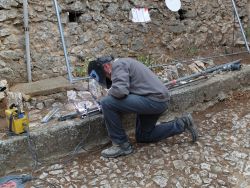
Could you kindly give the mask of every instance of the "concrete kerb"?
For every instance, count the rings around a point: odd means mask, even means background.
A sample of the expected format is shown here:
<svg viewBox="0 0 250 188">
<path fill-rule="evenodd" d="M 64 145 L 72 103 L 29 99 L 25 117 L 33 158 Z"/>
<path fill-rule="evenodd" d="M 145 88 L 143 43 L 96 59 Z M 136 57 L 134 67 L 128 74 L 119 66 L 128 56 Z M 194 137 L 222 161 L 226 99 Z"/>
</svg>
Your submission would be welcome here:
<svg viewBox="0 0 250 188">
<path fill-rule="evenodd" d="M 182 88 L 171 91 L 170 107 L 169 111 L 174 112 L 183 112 L 189 108 L 197 105 L 211 101 L 218 98 L 218 96 L 221 92 L 226 94 L 233 90 L 234 90 L 249 86 L 250 74 L 250 65 L 246 65 L 239 71 L 222 73 L 214 76 L 209 79 L 205 80 L 199 82 L 194 85 L 187 86 Z"/>
<path fill-rule="evenodd" d="M 89 144 L 98 143 L 102 141 L 107 136 L 105 128 L 102 124 L 102 119 L 101 115 L 87 120 L 79 121 L 70 121 L 60 122 L 52 127 L 48 127 L 43 130 L 34 131 L 30 133 L 31 142 L 36 152 L 38 157 L 38 161 L 42 161 L 49 158 L 55 159 L 68 153 L 74 150 L 75 147 L 79 144 L 81 140 L 86 138 L 83 146 L 88 146 Z M 30 167 L 33 163 L 32 158 L 30 151 L 28 147 L 28 143 L 27 136 L 16 136 L 6 140 L 0 142 L 0 150 L 2 151 L 0 157 L 0 175 L 26 167 Z"/>
<path fill-rule="evenodd" d="M 84 146 L 88 147 L 107 142 L 107 132 L 103 123 L 102 115 L 98 115 L 93 117 L 82 120 L 72 120 L 63 122 L 59 122 L 55 125 L 34 131 L 30 133 L 31 140 L 35 147 L 35 150 L 38 156 L 38 160 L 42 161 L 47 159 L 58 160 L 58 156 L 63 156 L 72 152 L 79 143 L 84 139 Z M 176 113 L 181 113 L 198 105 L 204 104 L 204 102 L 215 101 L 217 100 L 218 96 L 221 92 L 228 93 L 233 90 L 249 87 L 250 83 L 250 66 L 243 66 L 242 70 L 234 72 L 230 72 L 217 75 L 211 78 L 194 84 L 190 84 L 188 87 L 177 88 L 171 92 L 170 108 L 168 112 L 168 115 Z M 8 139 L 0 141 L 0 176 L 22 168 L 29 167 L 33 164 L 32 157 L 29 150 L 27 138 L 26 136 L 16 136 Z M 129 118 L 122 118 L 126 129 L 131 130 L 134 126 L 134 115 Z"/>
</svg>

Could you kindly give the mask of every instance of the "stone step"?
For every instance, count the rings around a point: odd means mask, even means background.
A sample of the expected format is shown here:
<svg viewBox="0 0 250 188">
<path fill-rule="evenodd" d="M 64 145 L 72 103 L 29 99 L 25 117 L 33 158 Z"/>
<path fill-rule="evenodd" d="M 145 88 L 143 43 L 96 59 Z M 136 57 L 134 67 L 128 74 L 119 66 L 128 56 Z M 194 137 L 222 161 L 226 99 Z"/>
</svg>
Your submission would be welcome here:
<svg viewBox="0 0 250 188">
<path fill-rule="evenodd" d="M 28 83 L 21 83 L 14 86 L 10 88 L 10 91 L 13 92 L 20 92 L 33 97 L 34 96 L 40 96 L 47 95 L 64 91 L 69 90 L 74 88 L 73 84 L 69 84 L 71 83 L 65 78 L 61 76 L 59 77 L 51 78 L 34 82 Z"/>
</svg>

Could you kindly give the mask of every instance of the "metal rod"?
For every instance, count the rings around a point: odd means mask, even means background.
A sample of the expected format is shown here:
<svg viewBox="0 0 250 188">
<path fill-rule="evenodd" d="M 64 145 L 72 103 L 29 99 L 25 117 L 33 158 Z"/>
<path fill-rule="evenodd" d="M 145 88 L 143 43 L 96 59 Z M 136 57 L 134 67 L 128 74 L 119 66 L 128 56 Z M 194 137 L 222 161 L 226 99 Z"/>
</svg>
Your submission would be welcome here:
<svg viewBox="0 0 250 188">
<path fill-rule="evenodd" d="M 231 0 L 234 8 L 234 12 L 235 11 L 238 22 L 239 23 L 243 38 L 245 42 L 245 43 L 248 53 L 250 53 L 249 45 L 248 44 L 245 34 L 241 21 L 237 10 L 236 4 L 234 0 Z"/>
<path fill-rule="evenodd" d="M 88 76 L 86 77 L 75 77 L 71 80 L 74 82 L 84 80 L 88 80 L 92 78 Z"/>
<path fill-rule="evenodd" d="M 32 82 L 31 68 L 30 47 L 29 31 L 28 20 L 28 4 L 27 0 L 23 0 L 23 4 L 24 22 L 25 38 L 26 57 L 27 74 L 27 76 L 28 82 Z"/>
<path fill-rule="evenodd" d="M 189 80 L 188 82 L 181 84 L 175 85 L 171 87 L 167 88 L 170 90 L 168 91 L 172 91 L 176 89 L 183 88 L 189 85 L 195 85 L 201 82 L 201 81 L 205 81 L 204 80 L 209 78 L 206 74 L 205 76 L 201 76 L 197 78 L 196 78 L 193 80 Z"/>
<path fill-rule="evenodd" d="M 176 64 L 177 62 L 181 63 L 185 63 L 190 62 L 197 60 L 205 60 L 218 58 L 227 56 L 238 55 L 244 53 L 248 53 L 248 51 L 241 51 L 243 52 L 238 52 L 227 54 L 216 55 L 207 57 L 200 58 L 185 60 L 174 60 L 174 63 L 166 64 L 159 64 L 151 66 L 149 67 L 152 68 L 161 67 L 168 66 L 172 64 Z"/>
<path fill-rule="evenodd" d="M 54 5 L 57 17 L 59 30 L 61 38 L 61 41 L 63 46 L 64 54 L 66 62 L 67 70 L 68 74 L 68 78 L 70 82 L 71 84 L 72 82 L 72 75 L 71 70 L 70 63 L 67 52 L 65 41 L 64 37 L 62 24 L 61 21 L 59 9 L 58 5 L 57 0 L 53 0 Z"/>
<path fill-rule="evenodd" d="M 189 75 L 189 76 L 182 77 L 177 79 L 178 80 L 173 80 L 166 83 L 165 86 L 173 86 L 178 84 L 183 81 L 187 81 L 191 79 L 196 78 L 200 76 L 203 76 L 209 73 L 211 73 L 218 70 L 222 70 L 226 71 L 231 70 L 239 70 L 241 66 L 240 64 L 239 64 L 241 60 L 240 59 L 238 60 L 224 64 L 215 66 L 216 67 L 209 68 L 203 71 Z"/>
</svg>

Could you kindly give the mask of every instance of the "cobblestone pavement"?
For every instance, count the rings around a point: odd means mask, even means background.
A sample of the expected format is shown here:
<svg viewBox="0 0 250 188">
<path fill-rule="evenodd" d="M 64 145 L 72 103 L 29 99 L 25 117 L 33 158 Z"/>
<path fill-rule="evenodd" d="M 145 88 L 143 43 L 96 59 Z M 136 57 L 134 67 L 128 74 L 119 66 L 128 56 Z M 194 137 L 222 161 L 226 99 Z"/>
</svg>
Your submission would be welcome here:
<svg viewBox="0 0 250 188">
<path fill-rule="evenodd" d="M 114 159 L 106 159 L 100 156 L 100 152 L 93 152 L 88 155 L 82 155 L 66 165 L 56 164 L 40 168 L 34 175 L 40 178 L 41 180 L 32 181 L 29 187 L 59 187 L 74 188 L 101 187 L 105 188 L 114 187 L 174 187 L 180 188 L 189 187 L 206 187 L 213 188 L 218 187 L 223 188 L 234 187 L 245 188 L 250 187 L 250 92 L 239 93 L 233 95 L 230 99 L 220 103 L 202 112 L 193 113 L 200 133 L 199 141 L 192 145 L 191 138 L 188 134 L 184 134 L 173 137 L 157 143 L 149 144 L 136 144 L 131 137 L 135 150 L 134 154 Z M 54 184 L 53 186 L 45 183 L 42 179 Z"/>
</svg>

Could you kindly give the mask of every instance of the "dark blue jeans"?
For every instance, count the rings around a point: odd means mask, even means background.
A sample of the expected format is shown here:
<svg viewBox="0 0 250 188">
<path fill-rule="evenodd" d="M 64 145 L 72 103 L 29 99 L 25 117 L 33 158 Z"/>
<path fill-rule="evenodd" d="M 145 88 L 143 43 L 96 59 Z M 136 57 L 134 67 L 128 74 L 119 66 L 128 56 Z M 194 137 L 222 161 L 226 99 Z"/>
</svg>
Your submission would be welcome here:
<svg viewBox="0 0 250 188">
<path fill-rule="evenodd" d="M 174 135 L 182 133 L 184 131 L 182 127 L 177 124 L 175 120 L 157 125 L 156 123 L 162 113 L 167 109 L 168 103 L 164 102 L 157 102 L 150 99 L 146 97 L 132 94 L 129 94 L 126 98 L 120 99 L 115 98 L 111 96 L 107 96 L 102 99 L 101 102 L 102 109 L 108 133 L 113 143 L 117 144 L 121 144 L 128 141 L 127 135 L 122 125 L 121 116 L 122 113 L 137 113 L 136 122 L 136 138 L 137 142 L 155 142 Z"/>
</svg>

